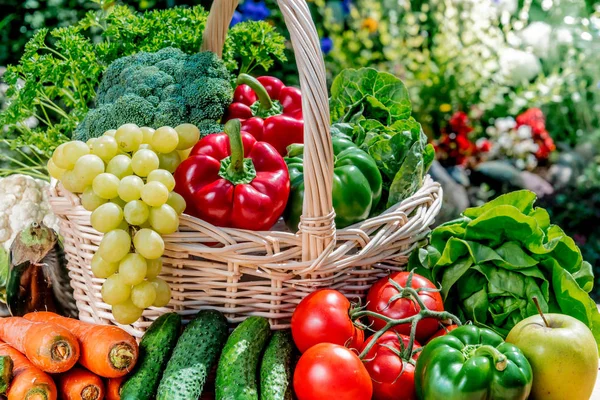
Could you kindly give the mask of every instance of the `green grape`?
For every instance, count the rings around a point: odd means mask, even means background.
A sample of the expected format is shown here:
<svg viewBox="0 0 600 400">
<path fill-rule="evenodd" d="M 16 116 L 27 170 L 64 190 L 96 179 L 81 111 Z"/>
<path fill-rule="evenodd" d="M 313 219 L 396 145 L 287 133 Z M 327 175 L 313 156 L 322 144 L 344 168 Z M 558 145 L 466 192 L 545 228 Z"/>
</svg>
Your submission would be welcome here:
<svg viewBox="0 0 600 400">
<path fill-rule="evenodd" d="M 66 146 L 64 147 L 63 154 L 65 158 L 65 162 L 68 164 L 68 168 L 64 169 L 72 169 L 79 158 L 85 155 L 90 153 L 90 149 L 87 144 L 81 141 L 73 141 L 66 143 Z"/>
<path fill-rule="evenodd" d="M 156 291 L 156 298 L 153 306 L 158 307 L 163 307 L 167 305 L 170 301 L 171 297 L 171 291 L 169 286 L 165 280 L 159 278 L 156 278 L 149 280 L 155 287 Z"/>
<path fill-rule="evenodd" d="M 135 152 L 132 158 L 132 166 L 133 172 L 139 176 L 144 177 L 148 176 L 149 173 L 158 168 L 159 164 L 159 159 L 155 152 L 146 149 L 142 149 Z"/>
<path fill-rule="evenodd" d="M 185 150 L 194 146 L 198 141 L 200 137 L 200 131 L 194 124 L 184 123 L 175 127 L 175 131 L 177 132 L 179 139 L 177 150 Z"/>
<path fill-rule="evenodd" d="M 61 182 L 65 188 L 69 191 L 73 193 L 83 193 L 87 186 L 84 181 L 77 176 L 73 170 L 68 170 L 63 174 L 63 178 Z"/>
<path fill-rule="evenodd" d="M 103 301 L 108 304 L 111 305 L 119 304 L 124 302 L 130 298 L 131 290 L 131 285 L 128 285 L 123 282 L 118 274 L 113 274 L 106 279 L 102 286 L 101 292 Z"/>
<path fill-rule="evenodd" d="M 64 149 L 67 144 L 68 143 L 63 143 L 56 148 L 53 153 L 52 158 L 53 163 L 59 168 L 65 170 L 71 169 L 72 168 L 66 160 L 64 153 Z"/>
<path fill-rule="evenodd" d="M 100 206 L 92 212 L 91 219 L 91 223 L 93 228 L 100 232 L 105 233 L 118 228 L 123 220 L 123 212 L 120 206 L 110 202 Z"/>
<path fill-rule="evenodd" d="M 104 163 L 101 158 L 97 156 L 92 154 L 88 154 L 83 156 L 78 159 L 73 170 L 77 177 L 88 186 L 92 184 L 94 178 L 105 171 L 105 167 Z"/>
<path fill-rule="evenodd" d="M 142 130 L 143 136 L 142 144 L 150 145 L 152 142 L 152 138 L 154 134 L 155 130 L 153 128 L 147 127 L 141 127 L 140 129 Z"/>
<path fill-rule="evenodd" d="M 131 163 L 131 159 L 127 155 L 121 154 L 116 156 L 111 160 L 109 162 L 106 168 L 106 172 L 110 173 L 121 179 L 126 176 L 128 176 L 133 174 Z"/>
<path fill-rule="evenodd" d="M 95 194 L 100 197 L 106 199 L 110 199 L 114 198 L 118 196 L 119 178 L 114 175 L 110 173 L 101 173 L 94 178 L 92 185 Z"/>
<path fill-rule="evenodd" d="M 153 135 L 151 143 L 153 147 L 157 151 L 161 153 L 169 153 L 173 151 L 177 148 L 179 141 L 178 134 L 176 130 L 170 127 L 165 126 L 156 130 Z"/>
<path fill-rule="evenodd" d="M 152 207 L 157 207 L 163 204 L 165 204 L 168 199 L 169 192 L 166 186 L 159 182 L 153 181 L 145 184 L 141 191 L 141 199 L 148 205 Z"/>
<path fill-rule="evenodd" d="M 177 151 L 173 151 L 165 154 L 162 153 L 158 154 L 159 160 L 159 168 L 164 169 L 172 173 L 174 173 L 177 168 L 181 162 L 181 157 Z"/>
<path fill-rule="evenodd" d="M 122 178 L 119 184 L 118 191 L 118 195 L 123 201 L 128 202 L 139 199 L 141 195 L 140 192 L 144 185 L 143 180 L 139 177 L 134 175 L 130 175 Z"/>
<path fill-rule="evenodd" d="M 174 209 L 170 205 L 164 204 L 159 207 L 152 207 L 150 210 L 149 217 L 148 219 L 153 229 L 162 235 L 170 234 L 176 232 L 179 226 L 179 219 L 178 215 Z"/>
<path fill-rule="evenodd" d="M 169 171 L 162 169 L 156 169 L 148 174 L 147 178 L 147 182 L 157 181 L 165 185 L 169 192 L 173 191 L 175 184 L 175 180 L 173 176 Z"/>
<path fill-rule="evenodd" d="M 119 229 L 115 229 L 105 234 L 99 246 L 98 252 L 102 258 L 109 262 L 118 262 L 128 254 L 131 248 L 131 237 L 127 231 Z"/>
<path fill-rule="evenodd" d="M 131 299 L 134 305 L 142 309 L 152 306 L 156 299 L 156 289 L 153 283 L 146 281 L 136 285 L 132 288 L 131 295 Z"/>
<path fill-rule="evenodd" d="M 91 138 L 86 141 L 86 145 L 88 146 L 90 150 L 93 150 L 93 147 L 95 143 L 97 140 L 97 138 Z"/>
<path fill-rule="evenodd" d="M 137 125 L 133 124 L 124 124 L 118 128 L 115 134 L 115 138 L 118 144 L 120 149 L 126 152 L 132 152 L 137 150 L 143 139 L 143 134 L 141 129 Z"/>
<path fill-rule="evenodd" d="M 168 206 L 169 205 L 175 210 L 178 215 L 180 215 L 185 211 L 186 205 L 185 199 L 179 194 L 175 192 L 171 192 L 167 201 Z"/>
<path fill-rule="evenodd" d="M 116 131 L 115 129 L 110 129 L 106 131 L 103 135 L 104 136 L 108 136 L 115 137 Z"/>
<path fill-rule="evenodd" d="M 138 150 L 147 149 L 145 150 L 150 150 L 156 153 L 153 147 L 149 144 L 141 144 L 138 149 Z"/>
<path fill-rule="evenodd" d="M 124 283 L 132 285 L 136 285 L 143 281 L 146 275 L 147 270 L 147 266 L 146 261 L 142 256 L 136 253 L 130 253 L 121 260 L 119 264 L 119 275 Z"/>
<path fill-rule="evenodd" d="M 100 278 L 107 278 L 117 272 L 119 265 L 118 263 L 112 263 L 108 262 L 101 257 L 97 252 L 93 257 L 91 261 L 91 269 L 95 277 Z"/>
<path fill-rule="evenodd" d="M 115 138 L 111 136 L 103 136 L 97 139 L 92 150 L 92 154 L 96 155 L 102 159 L 103 161 L 107 163 L 118 154 L 119 148 L 117 142 Z"/>
<path fill-rule="evenodd" d="M 149 207 L 142 201 L 138 200 L 134 200 L 127 203 L 124 208 L 124 216 L 126 221 L 131 225 L 139 226 L 145 222 L 146 222 L 149 216 Z"/>
<path fill-rule="evenodd" d="M 125 219 L 119 224 L 119 225 L 117 229 L 120 229 L 125 231 L 128 232 L 130 231 L 130 226 Z"/>
<path fill-rule="evenodd" d="M 156 259 L 162 256 L 164 252 L 164 242 L 161 236 L 156 232 L 150 229 L 145 228 L 138 231 L 135 235 L 133 240 L 135 248 L 139 254 L 140 254 L 145 258 L 151 260 Z"/>
<path fill-rule="evenodd" d="M 123 201 L 121 198 L 117 197 L 110 199 L 111 202 L 117 205 L 122 208 L 123 210 L 127 203 L 128 202 Z"/>
<path fill-rule="evenodd" d="M 52 158 L 50 158 L 47 163 L 47 168 L 49 173 L 51 177 L 60 181 L 62 178 L 66 170 L 63 169 L 58 167 L 54 162 Z"/>
<path fill-rule="evenodd" d="M 119 324 L 126 325 L 132 324 L 138 320 L 143 314 L 143 310 L 135 306 L 131 300 L 132 299 L 128 299 L 120 304 L 113 305 L 112 310 L 113 315 L 115 319 Z"/>
<path fill-rule="evenodd" d="M 151 260 L 147 260 L 147 267 L 146 278 L 151 279 L 157 277 L 160 273 L 162 269 L 162 258 L 156 258 L 158 259 Z"/>
<path fill-rule="evenodd" d="M 89 185 L 84 191 L 81 196 L 81 203 L 84 208 L 88 211 L 93 211 L 103 204 L 107 203 L 107 200 L 101 198 L 94 193 L 93 188 Z"/>
</svg>

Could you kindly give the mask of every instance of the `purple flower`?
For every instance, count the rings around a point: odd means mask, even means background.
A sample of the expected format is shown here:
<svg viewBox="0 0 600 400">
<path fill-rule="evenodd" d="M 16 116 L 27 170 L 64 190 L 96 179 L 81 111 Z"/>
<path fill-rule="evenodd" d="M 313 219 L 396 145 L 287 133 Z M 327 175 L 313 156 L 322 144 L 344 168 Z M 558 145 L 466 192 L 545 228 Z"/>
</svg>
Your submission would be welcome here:
<svg viewBox="0 0 600 400">
<path fill-rule="evenodd" d="M 243 16 L 243 20 L 255 20 L 253 21 L 263 20 L 270 16 L 271 12 L 263 0 L 257 1 L 251 0 L 247 0 L 239 7 L 240 11 Z"/>
<path fill-rule="evenodd" d="M 352 0 L 342 0 L 341 4 L 344 15 L 348 15 L 350 12 L 351 7 L 352 3 Z"/>
<path fill-rule="evenodd" d="M 241 13 L 237 11 L 234 11 L 234 14 L 231 21 L 230 26 L 231 27 L 232 27 L 239 23 L 243 21 L 243 17 Z"/>
<path fill-rule="evenodd" d="M 333 48 L 333 44 L 334 46 L 333 40 L 329 37 L 325 37 L 321 39 L 321 47 L 322 51 L 326 56 Z"/>
</svg>

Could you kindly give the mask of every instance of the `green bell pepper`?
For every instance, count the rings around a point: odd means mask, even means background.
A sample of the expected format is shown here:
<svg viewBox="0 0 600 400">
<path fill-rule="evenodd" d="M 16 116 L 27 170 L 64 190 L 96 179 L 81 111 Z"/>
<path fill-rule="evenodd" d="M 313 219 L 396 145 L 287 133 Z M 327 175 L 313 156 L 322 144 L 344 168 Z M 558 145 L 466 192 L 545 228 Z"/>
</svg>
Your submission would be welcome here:
<svg viewBox="0 0 600 400">
<path fill-rule="evenodd" d="M 382 177 L 376 163 L 370 155 L 356 146 L 351 140 L 343 137 L 333 137 L 332 141 L 334 156 L 334 171 L 332 200 L 336 215 L 335 222 L 339 229 L 367 219 L 381 199 L 382 189 Z M 288 166 L 291 184 L 291 190 L 287 206 L 284 215 L 285 222 L 292 231 L 297 231 L 301 216 L 304 193 L 303 162 L 303 145 L 295 144 L 288 147 L 288 155 L 285 159 Z"/>
<path fill-rule="evenodd" d="M 415 373 L 415 381 L 417 396 L 422 400 L 526 400 L 530 394 L 533 376 L 531 367 L 527 359 L 516 346 L 504 342 L 502 338 L 491 330 L 470 325 L 466 325 L 458 328 L 441 337 L 436 338 L 425 346 L 417 361 Z"/>
</svg>

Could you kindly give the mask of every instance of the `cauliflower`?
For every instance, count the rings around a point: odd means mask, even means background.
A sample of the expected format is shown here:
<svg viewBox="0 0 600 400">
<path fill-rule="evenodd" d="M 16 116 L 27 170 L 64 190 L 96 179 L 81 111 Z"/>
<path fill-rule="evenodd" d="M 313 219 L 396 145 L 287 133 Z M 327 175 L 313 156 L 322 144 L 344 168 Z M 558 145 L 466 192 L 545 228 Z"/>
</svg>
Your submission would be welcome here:
<svg viewBox="0 0 600 400">
<path fill-rule="evenodd" d="M 47 192 L 49 185 L 47 182 L 24 175 L 12 175 L 5 178 L 0 178 L 0 246 L 8 251 L 17 234 L 34 222 L 41 223 L 58 232 L 58 218 L 52 212 L 48 201 Z"/>
</svg>

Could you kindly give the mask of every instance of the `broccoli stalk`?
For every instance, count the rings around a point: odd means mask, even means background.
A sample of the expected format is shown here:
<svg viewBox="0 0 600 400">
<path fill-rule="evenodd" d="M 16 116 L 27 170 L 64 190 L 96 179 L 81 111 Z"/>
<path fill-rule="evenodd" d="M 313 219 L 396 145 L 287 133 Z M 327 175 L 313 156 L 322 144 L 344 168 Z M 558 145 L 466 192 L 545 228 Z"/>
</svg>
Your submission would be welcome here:
<svg viewBox="0 0 600 400">
<path fill-rule="evenodd" d="M 97 108 L 91 109 L 75 130 L 74 139 L 83 141 L 100 136 L 106 131 L 127 123 L 156 128 L 163 126 L 176 126 L 183 123 L 191 123 L 198 126 L 205 135 L 219 130 L 219 123 L 226 108 L 232 102 L 233 90 L 230 81 L 230 75 L 221 59 L 211 52 L 205 52 L 189 55 L 175 48 L 166 48 L 154 53 L 142 52 L 115 60 L 105 71 L 97 92 L 96 103 Z"/>
</svg>

